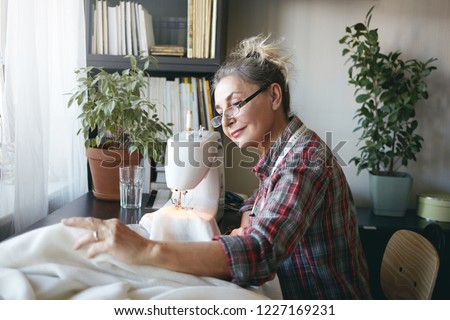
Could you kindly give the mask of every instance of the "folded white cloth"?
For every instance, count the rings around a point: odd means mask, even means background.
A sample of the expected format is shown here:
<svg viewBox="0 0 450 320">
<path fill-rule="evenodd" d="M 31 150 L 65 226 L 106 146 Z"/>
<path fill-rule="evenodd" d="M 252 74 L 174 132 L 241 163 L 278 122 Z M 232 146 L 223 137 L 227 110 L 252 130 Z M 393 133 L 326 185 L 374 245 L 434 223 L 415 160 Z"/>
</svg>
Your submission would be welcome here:
<svg viewBox="0 0 450 320">
<path fill-rule="evenodd" d="M 259 288 L 244 289 L 229 282 L 209 277 L 200 277 L 149 266 L 128 265 L 106 254 L 101 255 L 94 259 L 85 259 L 85 250 L 74 251 L 72 247 L 76 239 L 88 230 L 68 227 L 58 224 L 28 232 L 0 243 L 0 298 L 7 299 L 197 299 L 267 299 Z"/>
</svg>

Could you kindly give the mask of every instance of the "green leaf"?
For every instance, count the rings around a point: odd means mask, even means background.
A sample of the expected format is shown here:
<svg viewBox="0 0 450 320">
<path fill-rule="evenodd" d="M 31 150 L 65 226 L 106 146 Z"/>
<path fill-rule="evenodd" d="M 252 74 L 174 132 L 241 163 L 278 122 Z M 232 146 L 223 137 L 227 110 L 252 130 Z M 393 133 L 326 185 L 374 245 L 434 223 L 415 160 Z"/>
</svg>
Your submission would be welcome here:
<svg viewBox="0 0 450 320">
<path fill-rule="evenodd" d="M 353 28 L 357 31 L 365 31 L 367 29 L 366 26 L 362 23 L 358 23 L 354 25 Z"/>
<path fill-rule="evenodd" d="M 370 97 L 370 95 L 368 94 L 360 94 L 362 95 L 358 95 L 356 98 L 356 102 L 359 103 L 363 103 L 369 99 Z"/>
</svg>

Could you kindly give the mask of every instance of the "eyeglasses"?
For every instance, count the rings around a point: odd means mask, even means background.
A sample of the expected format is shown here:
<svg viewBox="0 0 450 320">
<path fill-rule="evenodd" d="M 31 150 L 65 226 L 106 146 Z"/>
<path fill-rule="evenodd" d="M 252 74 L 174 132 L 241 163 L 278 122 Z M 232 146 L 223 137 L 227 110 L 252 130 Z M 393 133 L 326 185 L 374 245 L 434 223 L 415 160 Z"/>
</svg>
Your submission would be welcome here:
<svg viewBox="0 0 450 320">
<path fill-rule="evenodd" d="M 229 119 L 235 117 L 239 113 L 240 109 L 262 92 L 266 90 L 271 84 L 270 82 L 263 86 L 251 95 L 245 99 L 237 103 L 232 105 L 228 108 L 223 111 L 223 113 L 211 119 L 211 125 L 215 128 L 221 127 L 223 115 L 224 116 Z"/>
</svg>

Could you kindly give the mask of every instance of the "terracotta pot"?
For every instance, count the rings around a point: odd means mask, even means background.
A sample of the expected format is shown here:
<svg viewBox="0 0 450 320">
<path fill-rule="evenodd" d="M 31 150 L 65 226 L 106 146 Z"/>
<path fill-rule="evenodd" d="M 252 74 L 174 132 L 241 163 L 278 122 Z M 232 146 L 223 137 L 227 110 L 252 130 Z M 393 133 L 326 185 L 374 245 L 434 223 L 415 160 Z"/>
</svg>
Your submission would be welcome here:
<svg viewBox="0 0 450 320">
<path fill-rule="evenodd" d="M 136 165 L 140 164 L 141 156 L 137 151 L 130 154 L 125 150 L 112 147 L 108 148 L 88 148 L 86 154 L 88 158 L 92 179 L 93 189 L 93 193 L 96 198 L 104 200 L 119 201 L 120 199 L 119 174 L 119 166 Z"/>
</svg>

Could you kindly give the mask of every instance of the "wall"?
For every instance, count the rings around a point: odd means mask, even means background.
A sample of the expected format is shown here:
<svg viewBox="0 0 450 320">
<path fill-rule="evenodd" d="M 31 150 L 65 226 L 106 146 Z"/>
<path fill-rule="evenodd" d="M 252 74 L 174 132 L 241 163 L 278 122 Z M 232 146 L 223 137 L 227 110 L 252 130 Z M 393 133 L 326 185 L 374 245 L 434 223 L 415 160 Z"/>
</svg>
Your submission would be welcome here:
<svg viewBox="0 0 450 320">
<path fill-rule="evenodd" d="M 400 50 L 404 59 L 411 58 L 426 60 L 431 57 L 437 58 L 437 69 L 428 79 L 430 98 L 416 106 L 419 125 L 418 132 L 425 140 L 416 162 L 411 163 L 406 170 L 414 176 L 413 196 L 409 206 L 414 207 L 417 193 L 428 191 L 450 191 L 450 13 L 450 1 L 446 0 L 291 0 L 230 0 L 229 14 L 228 45 L 229 50 L 241 39 L 260 33 L 270 33 L 275 37 L 285 37 L 284 46 L 292 52 L 295 72 L 291 80 L 292 109 L 312 129 L 325 139 L 327 131 L 332 133 L 332 140 L 327 141 L 331 148 L 335 148 L 341 140 L 346 144 L 335 152 L 347 163 L 353 156 L 358 155 L 357 146 L 359 133 L 352 132 L 356 125 L 353 115 L 358 105 L 354 101 L 354 88 L 348 84 L 346 60 L 341 54 L 343 47 L 337 42 L 345 33 L 345 27 L 363 21 L 369 8 L 375 4 L 371 26 L 379 29 L 381 49 L 386 52 Z M 367 171 L 357 175 L 354 163 L 343 167 L 358 205 L 369 205 L 368 176 Z M 226 171 L 227 189 L 249 193 L 258 183 L 248 170 L 235 168 Z"/>
</svg>

